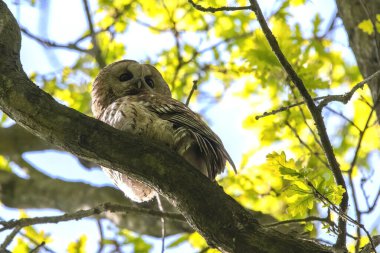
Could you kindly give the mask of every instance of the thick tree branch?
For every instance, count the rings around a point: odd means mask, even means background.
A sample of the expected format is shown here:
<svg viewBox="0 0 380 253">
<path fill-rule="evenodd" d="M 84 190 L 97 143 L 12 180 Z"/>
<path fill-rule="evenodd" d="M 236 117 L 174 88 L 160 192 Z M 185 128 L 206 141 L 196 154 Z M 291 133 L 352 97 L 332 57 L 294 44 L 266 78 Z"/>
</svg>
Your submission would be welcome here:
<svg viewBox="0 0 380 253">
<path fill-rule="evenodd" d="M 103 123 L 79 113 L 58 103 L 49 95 L 41 90 L 27 78 L 22 69 L 19 57 L 20 43 L 20 31 L 14 18 L 2 0 L 0 2 L 0 107 L 3 111 L 17 122 L 35 134 L 71 153 L 122 173 L 126 173 L 134 179 L 146 183 L 164 196 L 183 214 L 190 225 L 195 229 L 207 240 L 208 244 L 224 252 L 331 252 L 331 249 L 307 240 L 297 239 L 290 235 L 280 233 L 274 230 L 265 228 L 258 224 L 251 213 L 246 210 L 230 197 L 219 187 L 211 182 L 178 155 L 154 142 L 119 131 Z"/>
<path fill-rule="evenodd" d="M 76 182 L 68 182 L 48 177 L 24 179 L 10 172 L 0 171 L 0 200 L 5 206 L 14 208 L 25 209 L 56 209 L 65 212 L 74 212 L 81 209 L 88 209 L 106 202 L 111 202 L 118 205 L 127 206 L 133 208 L 141 208 L 157 210 L 156 202 L 151 202 L 139 204 L 130 201 L 118 190 L 111 187 L 95 187 L 84 183 Z M 161 236 L 161 225 L 158 218 L 137 213 L 129 213 L 127 217 L 121 213 L 102 213 L 100 217 L 109 219 L 119 227 L 123 227 L 141 234 L 145 234 L 157 237 Z M 169 235 L 193 231 L 187 223 L 166 219 L 166 233 Z M 163 198 L 164 211 L 173 212 L 176 210 Z"/>
<path fill-rule="evenodd" d="M 0 171 L 0 200 L 5 206 L 14 208 L 25 209 L 56 209 L 65 212 L 73 212 L 77 210 L 90 208 L 106 202 L 111 202 L 115 204 L 136 208 L 148 208 L 153 210 L 157 210 L 157 206 L 155 201 L 144 203 L 135 203 L 130 201 L 118 190 L 112 187 L 97 187 L 78 182 L 69 182 L 51 178 L 46 175 L 37 179 L 32 176 L 30 179 L 23 179 L 10 172 Z M 161 236 L 161 224 L 158 218 L 147 215 L 135 213 L 129 213 L 127 217 L 121 213 L 103 213 L 99 217 L 108 219 L 118 226 L 134 231 L 140 234 L 145 234 L 157 237 Z M 171 235 L 181 233 L 193 232 L 193 229 L 186 223 L 168 219 L 165 223 L 166 234 Z M 266 215 L 260 212 L 252 212 L 255 217 L 262 223 L 272 223 L 276 221 L 272 216 Z M 291 225 L 293 226 L 283 226 L 276 229 L 282 232 L 297 231 L 304 232 L 303 226 Z M 173 212 L 177 210 L 163 198 L 162 203 L 166 212 Z"/>
<path fill-rule="evenodd" d="M 63 151 L 55 146 L 30 133 L 22 127 L 16 124 L 12 125 L 12 126 L 5 128 L 0 127 L 0 155 L 5 155 L 3 156 L 10 157 L 12 161 L 17 157 L 21 156 L 23 153 L 28 152 L 50 150 L 56 150 Z M 79 158 L 79 162 L 86 168 L 96 167 L 97 165 Z"/>
<path fill-rule="evenodd" d="M 53 145 L 41 139 L 27 131 L 20 126 L 16 124 L 12 126 L 7 128 L 0 128 L 0 154 L 3 155 L 13 157 L 11 156 L 19 155 L 25 152 L 46 150 L 49 149 L 54 149 Z"/>
</svg>

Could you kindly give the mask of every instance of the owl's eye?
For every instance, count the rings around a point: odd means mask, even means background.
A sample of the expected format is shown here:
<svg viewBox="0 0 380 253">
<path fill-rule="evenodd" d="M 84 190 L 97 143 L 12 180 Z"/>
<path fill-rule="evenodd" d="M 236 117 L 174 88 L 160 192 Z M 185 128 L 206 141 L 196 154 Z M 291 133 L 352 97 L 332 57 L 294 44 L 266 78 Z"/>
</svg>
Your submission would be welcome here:
<svg viewBox="0 0 380 253">
<path fill-rule="evenodd" d="M 152 78 L 150 77 L 145 77 L 145 81 L 153 90 L 154 86 L 154 82 Z"/>
<path fill-rule="evenodd" d="M 133 74 L 130 72 L 128 71 L 124 73 L 119 76 L 119 81 L 122 82 L 131 80 L 133 78 Z"/>
</svg>

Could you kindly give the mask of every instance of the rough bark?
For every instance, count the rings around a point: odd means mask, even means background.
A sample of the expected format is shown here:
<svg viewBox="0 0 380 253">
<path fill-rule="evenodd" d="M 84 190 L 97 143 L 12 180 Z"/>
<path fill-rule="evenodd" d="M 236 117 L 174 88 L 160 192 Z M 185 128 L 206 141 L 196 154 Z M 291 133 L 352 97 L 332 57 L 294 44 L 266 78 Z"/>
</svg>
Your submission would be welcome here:
<svg viewBox="0 0 380 253">
<path fill-rule="evenodd" d="M 348 0 L 336 0 L 339 15 L 342 20 L 348 35 L 350 47 L 352 48 L 360 70 L 363 76 L 367 77 L 380 69 L 380 35 L 376 32 L 371 36 L 359 29 L 358 25 L 365 20 L 370 19 L 376 22 L 376 14 L 380 14 L 380 1 Z M 379 120 L 380 118 L 380 76 L 370 81 L 369 84 L 373 101 L 376 106 L 376 113 Z"/>
<path fill-rule="evenodd" d="M 34 134 L 59 147 L 80 157 L 128 175 L 149 185 L 169 200 L 184 216 L 190 225 L 202 235 L 211 247 L 216 247 L 223 252 L 330 252 L 333 250 L 308 240 L 304 240 L 263 227 L 256 221 L 254 216 L 229 196 L 224 193 L 223 189 L 212 183 L 198 171 L 176 154 L 154 142 L 119 131 L 103 123 L 79 113 L 56 102 L 52 97 L 41 90 L 28 79 L 21 66 L 19 55 L 21 38 L 19 28 L 14 18 L 3 1 L 0 2 L 0 108 L 11 118 Z"/>
<path fill-rule="evenodd" d="M 119 190 L 111 187 L 94 187 L 85 183 L 75 182 L 68 182 L 52 178 L 45 176 L 36 178 L 24 179 L 12 173 L 4 171 L 0 171 L 0 199 L 1 203 L 8 207 L 23 209 L 29 208 L 38 209 L 55 209 L 67 212 L 71 212 L 83 209 L 88 209 L 103 203 L 109 202 L 126 206 L 137 207 L 142 207 L 152 209 L 157 209 L 156 201 L 140 204 L 129 201 Z M 118 226 L 124 228 L 143 234 L 160 237 L 162 225 L 160 219 L 156 217 L 148 215 L 129 213 L 126 215 L 123 213 L 110 213 L 108 212 L 101 215 L 101 216 L 110 220 Z M 166 233 L 168 235 L 176 234 L 186 232 L 192 232 L 193 230 L 188 224 L 167 219 L 165 223 Z M 167 201 L 163 200 L 164 210 L 168 212 L 174 212 L 175 210 Z"/>
<path fill-rule="evenodd" d="M 0 154 L 7 156 L 19 155 L 25 152 L 34 151 L 39 151 L 53 148 L 52 145 L 35 136 L 28 132 L 23 128 L 15 124 L 10 127 L 6 128 L 0 128 Z"/>
<path fill-rule="evenodd" d="M 50 143 L 49 143 L 39 138 L 27 131 L 19 125 L 15 124 L 11 126 L 6 128 L 0 128 L 0 154 L 11 158 L 15 156 L 19 156 L 26 152 L 39 151 L 56 149 L 54 150 L 61 150 Z M 84 167 L 89 168 L 96 167 L 97 165 L 85 160 L 79 158 L 79 161 Z"/>
</svg>

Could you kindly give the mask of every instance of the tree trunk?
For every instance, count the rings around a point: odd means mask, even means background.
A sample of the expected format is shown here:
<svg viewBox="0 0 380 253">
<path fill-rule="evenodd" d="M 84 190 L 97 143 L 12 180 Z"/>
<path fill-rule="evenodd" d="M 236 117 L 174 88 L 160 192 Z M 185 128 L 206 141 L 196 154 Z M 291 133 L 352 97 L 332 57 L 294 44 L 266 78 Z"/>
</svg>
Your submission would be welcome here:
<svg viewBox="0 0 380 253">
<path fill-rule="evenodd" d="M 354 53 L 360 70 L 363 76 L 367 77 L 380 69 L 380 35 L 374 28 L 375 32 L 371 35 L 370 35 L 362 31 L 358 26 L 362 21 L 369 19 L 376 23 L 376 15 L 380 15 L 380 1 L 376 0 L 336 0 L 339 15 L 342 20 L 348 35 L 350 47 L 351 47 Z M 378 119 L 380 119 L 380 77 L 377 77 L 369 82 L 369 86 Z"/>
</svg>

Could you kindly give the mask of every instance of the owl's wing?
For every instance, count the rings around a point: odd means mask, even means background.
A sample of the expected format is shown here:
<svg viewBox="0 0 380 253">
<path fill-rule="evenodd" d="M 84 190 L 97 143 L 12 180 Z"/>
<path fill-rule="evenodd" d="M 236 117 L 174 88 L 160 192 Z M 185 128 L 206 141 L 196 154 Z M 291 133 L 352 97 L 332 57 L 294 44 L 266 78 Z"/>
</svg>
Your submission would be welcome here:
<svg viewBox="0 0 380 253">
<path fill-rule="evenodd" d="M 231 157 L 226 150 L 221 140 L 208 126 L 200 117 L 200 116 L 192 111 L 182 103 L 174 99 L 156 94 L 144 94 L 147 108 L 155 113 L 161 118 L 166 120 L 172 122 L 176 132 L 176 137 L 177 135 L 179 140 L 183 134 L 190 133 L 197 145 L 206 162 L 208 170 L 208 174 L 211 179 L 214 179 L 216 175 L 224 170 L 226 160 L 230 163 L 236 174 L 236 168 Z"/>
</svg>

